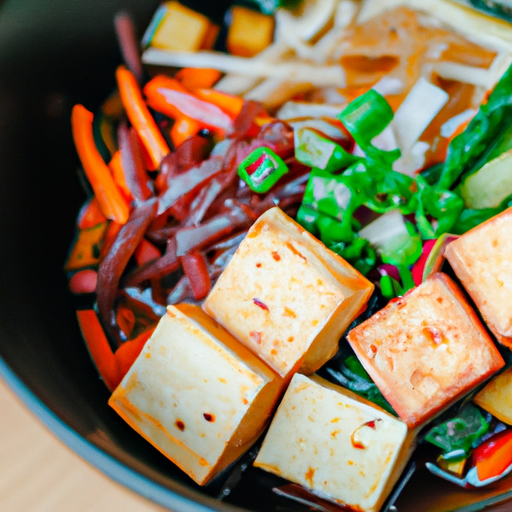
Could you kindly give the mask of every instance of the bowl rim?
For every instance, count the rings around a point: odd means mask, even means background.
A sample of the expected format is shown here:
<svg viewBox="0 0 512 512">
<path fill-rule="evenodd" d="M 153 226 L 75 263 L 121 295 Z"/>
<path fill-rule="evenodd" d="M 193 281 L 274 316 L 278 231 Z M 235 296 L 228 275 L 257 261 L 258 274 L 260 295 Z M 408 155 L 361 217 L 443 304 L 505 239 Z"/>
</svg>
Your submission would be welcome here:
<svg viewBox="0 0 512 512">
<path fill-rule="evenodd" d="M 195 495 L 188 497 L 175 490 L 164 487 L 119 461 L 114 457 L 84 438 L 52 411 L 17 375 L 0 356 L 0 377 L 14 394 L 31 413 L 60 441 L 93 467 L 115 482 L 156 504 L 167 508 L 173 512 L 209 512 L 213 511 L 230 512 L 248 512 L 247 510 L 225 503 L 218 502 L 212 498 L 192 489 L 189 491 Z"/>
</svg>

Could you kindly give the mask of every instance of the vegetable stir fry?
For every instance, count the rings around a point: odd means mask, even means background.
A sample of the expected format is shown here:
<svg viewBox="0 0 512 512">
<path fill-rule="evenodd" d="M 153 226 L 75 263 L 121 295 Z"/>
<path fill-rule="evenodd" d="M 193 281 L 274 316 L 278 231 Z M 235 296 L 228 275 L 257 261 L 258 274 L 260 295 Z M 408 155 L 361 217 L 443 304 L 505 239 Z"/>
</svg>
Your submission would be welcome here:
<svg viewBox="0 0 512 512">
<path fill-rule="evenodd" d="M 77 234 L 66 263 L 71 292 L 91 300 L 76 314 L 92 359 L 111 394 L 110 404 L 124 420 L 201 485 L 222 477 L 253 444 L 255 466 L 301 485 L 302 491 L 278 489 L 279 494 L 315 504 L 315 498 L 367 511 L 380 511 L 418 445 L 433 445 L 427 469 L 462 488 L 482 487 L 512 471 L 511 447 L 510 314 L 502 309 L 510 298 L 510 254 L 505 242 L 512 225 L 512 180 L 509 171 L 512 147 L 512 28 L 507 22 L 445 1 L 307 0 L 300 2 L 252 2 L 250 7 L 235 6 L 226 13 L 224 28 L 174 0 L 160 5 L 139 46 L 131 19 L 122 13 L 114 21 L 125 63 L 116 69 L 117 88 L 96 112 L 75 104 L 70 121 L 89 196 L 77 218 Z M 306 448 L 320 445 L 336 454 L 336 465 Z M 316 428 L 303 430 L 301 417 L 310 419 Z M 357 485 L 342 484 L 358 472 Z"/>
</svg>

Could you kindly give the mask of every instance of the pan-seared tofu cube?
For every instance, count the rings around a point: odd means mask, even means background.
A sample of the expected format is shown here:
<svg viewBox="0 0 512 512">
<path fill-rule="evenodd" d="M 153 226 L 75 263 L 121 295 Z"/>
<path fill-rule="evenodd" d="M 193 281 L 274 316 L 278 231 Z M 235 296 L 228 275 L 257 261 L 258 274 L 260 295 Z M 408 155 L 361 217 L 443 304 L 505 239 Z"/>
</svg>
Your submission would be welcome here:
<svg viewBox="0 0 512 512">
<path fill-rule="evenodd" d="M 183 305 L 179 308 L 170 306 L 134 364 L 110 398 L 109 403 L 131 426 L 199 484 L 204 484 L 244 453 L 258 438 L 268 423 L 282 387 L 281 379 L 248 350 L 211 319 L 197 306 Z"/>
<path fill-rule="evenodd" d="M 339 338 L 353 320 L 364 308 L 373 290 L 373 285 L 348 263 L 326 247 L 298 224 L 276 207 L 269 210 L 256 221 L 207 298 L 203 306 L 205 310 L 244 344 L 257 354 L 283 377 L 289 376 L 300 367 L 301 372 L 307 374 L 312 373 L 333 356 L 337 351 Z"/>
<path fill-rule="evenodd" d="M 351 392 L 315 376 L 307 377 L 297 373 L 293 378 L 267 433 L 254 465 L 270 472 L 299 484 L 320 496 L 364 512 L 378 512 L 404 467 L 411 453 L 414 435 L 402 421 Z"/>
<path fill-rule="evenodd" d="M 490 381 L 482 390 L 478 392 L 474 399 L 475 403 L 503 422 L 512 425 L 512 368 L 508 368 Z"/>
<path fill-rule="evenodd" d="M 484 320 L 499 342 L 512 348 L 512 207 L 500 214 L 477 226 L 449 244 L 446 249 L 445 255 L 457 276 L 481 313 Z"/>
<path fill-rule="evenodd" d="M 366 370 L 399 416 L 411 427 L 421 424 L 440 412 L 458 398 L 492 375 L 504 365 L 503 359 L 478 318 L 466 301 L 460 290 L 449 277 L 441 273 L 436 273 L 403 297 L 393 301 L 349 333 L 348 340 Z"/>
</svg>

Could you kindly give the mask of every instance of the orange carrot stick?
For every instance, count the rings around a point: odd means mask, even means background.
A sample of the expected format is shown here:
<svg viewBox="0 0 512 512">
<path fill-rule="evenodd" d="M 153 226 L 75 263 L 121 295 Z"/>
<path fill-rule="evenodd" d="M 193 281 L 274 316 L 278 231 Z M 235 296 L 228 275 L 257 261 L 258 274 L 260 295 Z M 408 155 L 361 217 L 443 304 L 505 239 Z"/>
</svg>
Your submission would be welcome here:
<svg viewBox="0 0 512 512">
<path fill-rule="evenodd" d="M 124 170 L 122 164 L 121 151 L 117 150 L 112 157 L 108 165 L 112 173 L 114 180 L 123 193 L 123 194 L 128 201 L 131 201 L 133 198 L 132 194 L 126 182 L 125 177 Z"/>
<path fill-rule="evenodd" d="M 129 120 L 137 132 L 150 157 L 152 169 L 158 169 L 161 161 L 170 151 L 168 146 L 149 110 L 143 98 L 142 93 L 135 77 L 125 66 L 118 66 L 116 73 L 116 77 L 121 98 Z"/>
<path fill-rule="evenodd" d="M 109 168 L 101 156 L 94 142 L 92 123 L 93 123 L 93 114 L 80 104 L 73 106 L 71 118 L 73 138 L 75 143 L 76 149 L 87 177 L 92 187 L 101 209 L 105 216 L 121 224 L 126 224 L 129 214 L 129 206 L 116 185 Z"/>
<path fill-rule="evenodd" d="M 209 102 L 217 106 L 229 115 L 234 119 L 239 115 L 243 107 L 244 99 L 240 97 L 212 89 L 205 88 L 195 89 L 194 94 L 201 99 Z"/>
<path fill-rule="evenodd" d="M 201 124 L 197 121 L 188 117 L 184 116 L 177 119 L 176 120 L 171 130 L 170 135 L 175 148 L 179 147 L 184 141 L 193 136 L 197 134 L 201 129 Z"/>
<path fill-rule="evenodd" d="M 144 93 L 146 96 L 148 105 L 155 110 L 175 119 L 179 119 L 183 117 L 187 117 L 199 122 L 201 126 L 223 134 L 232 124 L 233 118 L 216 105 L 208 101 L 204 101 L 196 96 L 175 79 L 162 75 L 157 75 L 148 82 L 144 87 Z"/>
<path fill-rule="evenodd" d="M 88 348 L 91 357 L 100 375 L 111 392 L 116 388 L 121 379 L 121 373 L 119 369 L 117 361 L 102 327 L 94 310 L 89 309 L 87 310 L 78 310 L 77 313 L 78 322 L 83 336 Z"/>
<path fill-rule="evenodd" d="M 122 379 L 139 355 L 148 339 L 149 339 L 154 330 L 154 327 L 141 333 L 137 337 L 122 344 L 115 352 L 115 356 L 120 373 Z"/>
<path fill-rule="evenodd" d="M 187 89 L 194 90 L 200 88 L 210 88 L 221 78 L 221 72 L 215 69 L 203 68 L 182 68 L 174 77 L 181 82 Z"/>
</svg>

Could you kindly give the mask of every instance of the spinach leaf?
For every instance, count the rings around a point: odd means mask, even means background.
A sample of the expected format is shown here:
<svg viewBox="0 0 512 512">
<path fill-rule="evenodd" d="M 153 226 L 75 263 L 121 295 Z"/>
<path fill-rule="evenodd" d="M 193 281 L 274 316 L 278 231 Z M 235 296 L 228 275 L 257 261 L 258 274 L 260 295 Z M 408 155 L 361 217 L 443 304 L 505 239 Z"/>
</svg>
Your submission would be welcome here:
<svg viewBox="0 0 512 512">
<path fill-rule="evenodd" d="M 437 186 L 441 189 L 450 189 L 461 176 L 483 166 L 482 155 L 490 155 L 498 135 L 506 129 L 512 120 L 512 66 L 510 66 L 499 81 L 490 95 L 487 102 L 481 105 L 479 110 L 468 126 L 463 132 L 453 139 L 449 146 L 444 166 Z"/>
<path fill-rule="evenodd" d="M 450 455 L 454 454 L 453 458 L 462 459 L 466 458 L 470 454 L 473 444 L 481 437 L 486 434 L 489 429 L 491 419 L 490 415 L 484 416 L 477 407 L 470 402 L 468 402 L 459 410 L 457 415 L 442 423 L 432 428 L 425 436 L 425 440 L 442 449 L 446 460 L 451 459 Z"/>
</svg>

